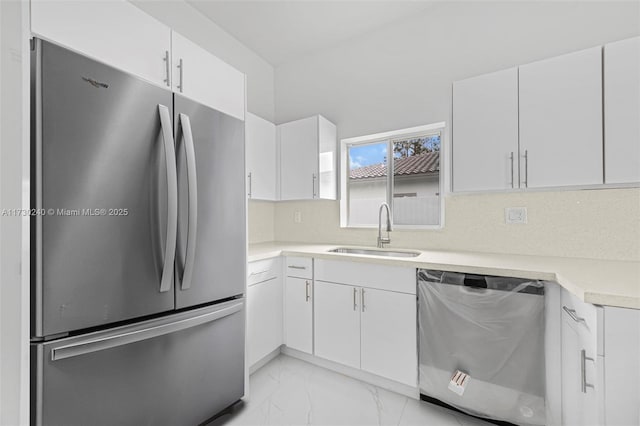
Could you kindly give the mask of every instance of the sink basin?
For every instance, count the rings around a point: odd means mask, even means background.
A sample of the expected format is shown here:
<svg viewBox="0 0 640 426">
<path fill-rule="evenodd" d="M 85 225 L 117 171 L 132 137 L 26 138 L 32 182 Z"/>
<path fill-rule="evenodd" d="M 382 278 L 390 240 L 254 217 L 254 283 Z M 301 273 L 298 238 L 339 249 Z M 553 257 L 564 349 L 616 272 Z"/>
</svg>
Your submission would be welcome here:
<svg viewBox="0 0 640 426">
<path fill-rule="evenodd" d="M 416 257 L 420 255 L 420 252 L 406 251 L 396 251 L 380 249 L 373 249 L 351 248 L 340 247 L 335 249 L 329 250 L 329 252 L 338 253 L 354 254 L 375 256 L 388 257 L 400 257 L 404 258 L 411 257 Z"/>
</svg>

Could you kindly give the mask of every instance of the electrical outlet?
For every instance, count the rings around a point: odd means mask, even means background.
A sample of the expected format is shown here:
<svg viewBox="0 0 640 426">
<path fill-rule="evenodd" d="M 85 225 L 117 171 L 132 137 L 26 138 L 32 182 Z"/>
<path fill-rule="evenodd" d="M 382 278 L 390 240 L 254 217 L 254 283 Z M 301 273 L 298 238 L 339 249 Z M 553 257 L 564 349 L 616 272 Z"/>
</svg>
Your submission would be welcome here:
<svg viewBox="0 0 640 426">
<path fill-rule="evenodd" d="M 302 215 L 300 211 L 295 211 L 294 214 L 294 223 L 302 223 Z"/>
<path fill-rule="evenodd" d="M 512 207 L 510 208 L 505 208 L 505 223 L 510 224 L 527 224 L 527 207 Z"/>
</svg>

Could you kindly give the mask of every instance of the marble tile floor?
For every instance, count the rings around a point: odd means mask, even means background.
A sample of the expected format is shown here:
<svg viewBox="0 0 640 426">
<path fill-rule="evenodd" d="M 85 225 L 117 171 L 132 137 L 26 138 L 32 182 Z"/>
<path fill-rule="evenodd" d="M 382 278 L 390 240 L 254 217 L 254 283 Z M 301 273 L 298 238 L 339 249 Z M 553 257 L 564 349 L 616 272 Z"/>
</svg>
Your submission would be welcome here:
<svg viewBox="0 0 640 426">
<path fill-rule="evenodd" d="M 412 399 L 285 355 L 280 355 L 252 375 L 250 379 L 250 397 L 244 403 L 238 404 L 233 412 L 223 415 L 207 426 L 284 425 L 413 425 L 464 426 L 489 425 L 486 422 L 424 402 Z"/>
</svg>

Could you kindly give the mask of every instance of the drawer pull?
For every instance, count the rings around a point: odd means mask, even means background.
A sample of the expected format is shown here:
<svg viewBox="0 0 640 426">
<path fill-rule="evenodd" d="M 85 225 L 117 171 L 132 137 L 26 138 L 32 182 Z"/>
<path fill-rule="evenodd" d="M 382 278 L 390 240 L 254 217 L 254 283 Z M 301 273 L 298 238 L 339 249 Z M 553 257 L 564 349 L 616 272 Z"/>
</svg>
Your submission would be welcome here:
<svg viewBox="0 0 640 426">
<path fill-rule="evenodd" d="M 582 393 L 586 393 L 588 388 L 596 389 L 594 385 L 587 382 L 586 373 L 586 360 L 594 362 L 594 359 L 586 356 L 586 352 L 583 348 L 581 351 L 581 382 L 582 380 L 581 387 Z"/>
<path fill-rule="evenodd" d="M 363 287 L 361 290 L 361 311 L 364 312 L 365 312 L 365 291 Z"/>
<path fill-rule="evenodd" d="M 357 311 L 357 289 L 355 288 L 353 288 L 353 310 L 356 311 Z"/>
<path fill-rule="evenodd" d="M 305 270 L 306 270 L 306 267 L 302 266 L 290 265 L 288 265 L 288 268 L 292 269 Z"/>
<path fill-rule="evenodd" d="M 562 308 L 574 321 L 579 323 L 581 322 L 586 324 L 586 320 L 583 318 L 577 316 L 576 314 L 576 310 L 574 309 L 567 308 L 566 306 L 562 306 L 564 307 Z"/>
<path fill-rule="evenodd" d="M 249 276 L 253 276 L 263 274 L 269 272 L 269 269 L 265 270 L 255 272 L 251 272 L 249 275 Z"/>
</svg>

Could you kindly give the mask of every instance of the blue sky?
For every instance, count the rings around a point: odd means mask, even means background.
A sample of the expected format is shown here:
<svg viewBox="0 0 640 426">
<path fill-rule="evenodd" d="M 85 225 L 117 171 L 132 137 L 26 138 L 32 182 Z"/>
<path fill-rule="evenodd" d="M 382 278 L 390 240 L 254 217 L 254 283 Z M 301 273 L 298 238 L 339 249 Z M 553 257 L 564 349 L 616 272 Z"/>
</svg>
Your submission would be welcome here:
<svg viewBox="0 0 640 426">
<path fill-rule="evenodd" d="M 387 155 L 387 145 L 386 141 L 381 143 L 357 146 L 351 147 L 349 151 L 350 167 L 351 169 L 384 162 L 385 158 Z"/>
</svg>

